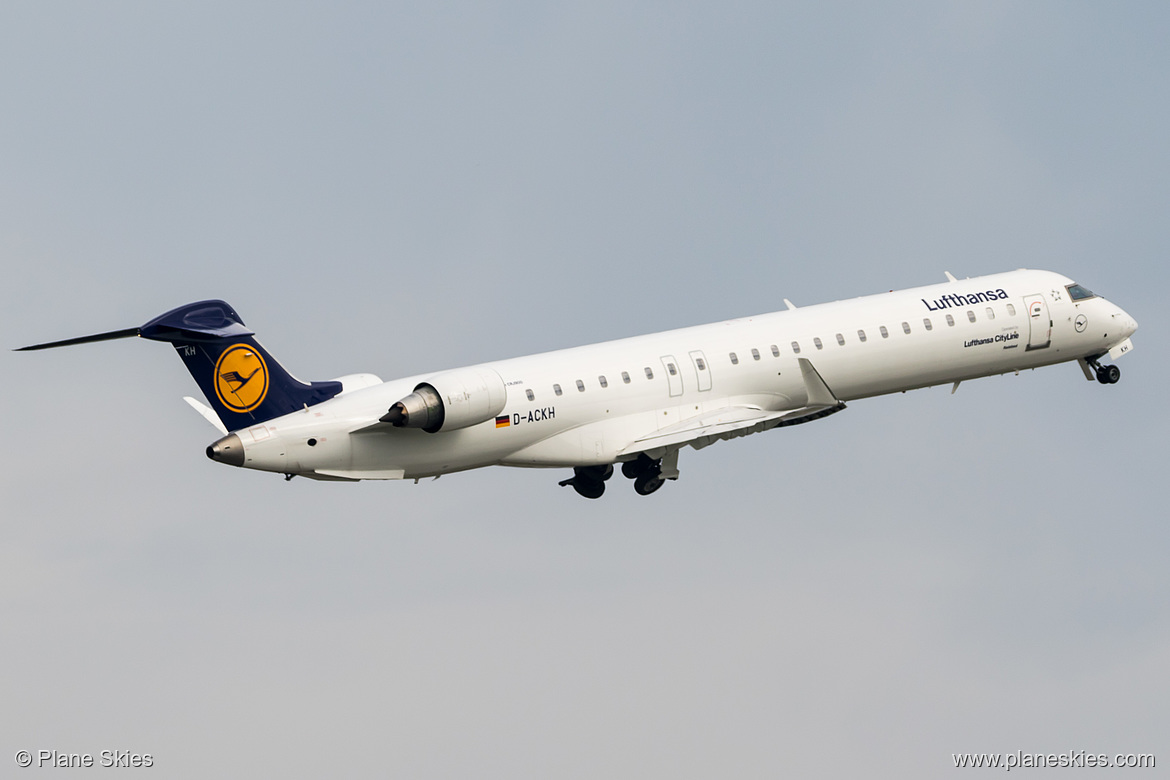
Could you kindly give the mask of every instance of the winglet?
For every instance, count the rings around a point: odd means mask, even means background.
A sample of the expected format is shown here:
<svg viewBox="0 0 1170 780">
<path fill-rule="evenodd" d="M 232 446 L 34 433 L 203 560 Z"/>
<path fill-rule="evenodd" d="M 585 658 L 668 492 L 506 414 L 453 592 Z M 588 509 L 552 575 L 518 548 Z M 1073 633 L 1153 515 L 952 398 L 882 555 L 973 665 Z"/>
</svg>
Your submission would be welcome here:
<svg viewBox="0 0 1170 780">
<path fill-rule="evenodd" d="M 822 407 L 836 406 L 841 403 L 827 385 L 808 359 L 804 358 L 798 358 L 808 398 L 806 405 L 810 407 Z"/>
</svg>

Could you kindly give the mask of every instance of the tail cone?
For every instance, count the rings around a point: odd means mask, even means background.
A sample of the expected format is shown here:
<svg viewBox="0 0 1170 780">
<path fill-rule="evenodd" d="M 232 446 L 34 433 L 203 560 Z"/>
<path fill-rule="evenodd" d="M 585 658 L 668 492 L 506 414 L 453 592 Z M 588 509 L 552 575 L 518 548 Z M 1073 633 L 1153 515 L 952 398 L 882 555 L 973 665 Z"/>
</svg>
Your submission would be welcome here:
<svg viewBox="0 0 1170 780">
<path fill-rule="evenodd" d="M 238 467 L 243 465 L 245 461 L 244 449 L 241 441 L 237 435 L 233 433 L 215 442 L 207 447 L 206 453 L 209 458 L 215 461 Z"/>
</svg>

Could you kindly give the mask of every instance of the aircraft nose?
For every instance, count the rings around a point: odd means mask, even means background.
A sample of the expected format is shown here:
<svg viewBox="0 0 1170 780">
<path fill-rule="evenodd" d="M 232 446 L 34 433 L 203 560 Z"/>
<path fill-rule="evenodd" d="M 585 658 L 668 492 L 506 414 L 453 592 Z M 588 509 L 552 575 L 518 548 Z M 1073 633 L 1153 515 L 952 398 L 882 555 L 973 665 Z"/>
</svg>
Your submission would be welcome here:
<svg viewBox="0 0 1170 780">
<path fill-rule="evenodd" d="M 1134 318 L 1123 310 L 1119 309 L 1118 319 L 1119 319 L 1125 332 L 1126 337 L 1131 336 L 1138 328 L 1138 324 Z"/>
<path fill-rule="evenodd" d="M 233 433 L 220 439 L 207 447 L 206 454 L 212 460 L 234 466 L 242 466 L 245 461 L 244 449 L 241 441 L 237 435 Z"/>
</svg>

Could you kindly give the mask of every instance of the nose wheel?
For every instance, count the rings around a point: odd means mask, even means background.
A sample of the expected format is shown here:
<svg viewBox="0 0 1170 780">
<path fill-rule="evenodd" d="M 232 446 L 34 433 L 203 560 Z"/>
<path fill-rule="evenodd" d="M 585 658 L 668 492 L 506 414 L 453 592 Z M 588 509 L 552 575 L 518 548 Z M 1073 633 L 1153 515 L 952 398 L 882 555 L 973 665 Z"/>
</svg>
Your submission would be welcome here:
<svg viewBox="0 0 1170 780">
<path fill-rule="evenodd" d="M 1097 360 L 1091 360 L 1087 363 L 1094 369 L 1096 376 L 1098 382 L 1102 384 L 1115 384 L 1120 380 L 1121 374 L 1120 369 L 1115 365 L 1102 366 Z"/>
</svg>

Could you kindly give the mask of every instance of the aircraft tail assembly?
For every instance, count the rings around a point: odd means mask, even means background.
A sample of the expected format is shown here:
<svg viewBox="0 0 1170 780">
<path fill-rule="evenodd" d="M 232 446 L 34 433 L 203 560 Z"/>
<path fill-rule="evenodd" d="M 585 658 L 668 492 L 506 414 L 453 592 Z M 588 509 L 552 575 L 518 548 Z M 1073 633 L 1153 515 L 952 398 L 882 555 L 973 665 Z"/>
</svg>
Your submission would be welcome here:
<svg viewBox="0 0 1170 780">
<path fill-rule="evenodd" d="M 139 327 L 24 347 L 21 352 L 123 338 L 138 337 L 171 343 L 227 430 L 234 430 L 263 422 L 326 401 L 341 392 L 342 384 L 336 381 L 304 383 L 290 375 L 254 338 L 254 334 L 229 304 L 220 300 L 206 300 L 185 305 L 165 313 Z"/>
</svg>

